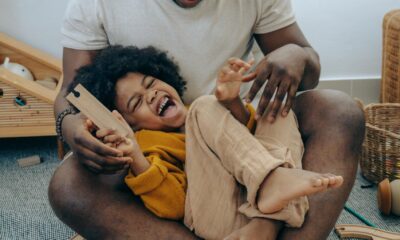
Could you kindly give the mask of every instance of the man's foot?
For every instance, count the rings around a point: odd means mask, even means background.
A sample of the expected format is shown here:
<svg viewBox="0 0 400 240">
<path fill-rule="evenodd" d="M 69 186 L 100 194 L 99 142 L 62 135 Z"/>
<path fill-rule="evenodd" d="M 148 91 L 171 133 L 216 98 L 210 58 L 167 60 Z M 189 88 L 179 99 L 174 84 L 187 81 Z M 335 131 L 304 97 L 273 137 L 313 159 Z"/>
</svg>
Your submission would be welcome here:
<svg viewBox="0 0 400 240">
<path fill-rule="evenodd" d="M 290 201 L 302 196 L 306 196 L 321 192 L 329 188 L 336 188 L 341 186 L 343 182 L 342 176 L 338 176 L 331 174 L 321 174 L 300 169 L 278 167 L 278 168 L 273 171 L 269 174 L 261 185 L 259 190 L 257 204 L 260 211 L 266 214 L 276 212 L 284 208 Z"/>
<path fill-rule="evenodd" d="M 256 239 L 265 240 L 274 240 L 276 239 L 282 224 L 281 222 L 263 218 L 253 218 L 248 224 L 237 230 L 236 230 L 229 235 L 223 240 L 258 240 Z"/>
</svg>

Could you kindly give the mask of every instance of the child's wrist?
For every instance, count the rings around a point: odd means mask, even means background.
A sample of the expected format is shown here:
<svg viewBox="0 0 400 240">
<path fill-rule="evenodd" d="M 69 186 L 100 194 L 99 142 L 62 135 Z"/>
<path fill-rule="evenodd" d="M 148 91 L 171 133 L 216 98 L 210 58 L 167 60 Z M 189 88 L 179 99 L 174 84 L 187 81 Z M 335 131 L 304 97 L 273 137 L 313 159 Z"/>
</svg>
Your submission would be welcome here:
<svg viewBox="0 0 400 240">
<path fill-rule="evenodd" d="M 240 104 L 242 103 L 242 99 L 241 101 L 240 96 L 236 96 L 236 97 L 232 99 L 218 100 L 219 102 L 227 108 L 229 109 L 230 108 L 238 104 L 238 103 Z"/>
<path fill-rule="evenodd" d="M 146 171 L 146 170 L 150 168 L 150 164 L 144 156 L 142 155 L 143 156 L 139 156 L 136 158 L 132 158 L 132 160 L 129 165 L 130 165 L 131 173 L 132 171 L 133 175 L 137 176 L 142 173 Z"/>
</svg>

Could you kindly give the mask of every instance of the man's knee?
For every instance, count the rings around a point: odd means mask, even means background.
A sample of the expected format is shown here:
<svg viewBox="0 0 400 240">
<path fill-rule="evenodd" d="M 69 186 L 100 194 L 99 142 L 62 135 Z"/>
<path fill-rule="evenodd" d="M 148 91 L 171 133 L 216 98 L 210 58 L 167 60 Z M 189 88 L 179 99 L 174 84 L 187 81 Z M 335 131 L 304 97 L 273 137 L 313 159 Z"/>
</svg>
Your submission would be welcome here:
<svg viewBox="0 0 400 240">
<path fill-rule="evenodd" d="M 300 129 L 303 135 L 307 135 L 314 134 L 324 129 L 327 130 L 331 130 L 341 134 L 342 137 L 351 140 L 352 144 L 360 146 L 363 140 L 365 127 L 365 123 L 364 112 L 353 98 L 342 92 L 334 90 L 314 90 L 301 94 L 298 98 L 294 109 L 300 124 Z"/>
<path fill-rule="evenodd" d="M 80 203 L 76 201 L 75 194 L 72 192 L 74 188 L 73 176 L 70 174 L 68 174 L 68 166 L 64 163 L 59 166 L 52 176 L 48 189 L 48 193 L 49 201 L 54 212 L 62 221 L 67 223 L 70 216 L 73 215 L 76 210 L 76 208 L 80 206 Z"/>
</svg>

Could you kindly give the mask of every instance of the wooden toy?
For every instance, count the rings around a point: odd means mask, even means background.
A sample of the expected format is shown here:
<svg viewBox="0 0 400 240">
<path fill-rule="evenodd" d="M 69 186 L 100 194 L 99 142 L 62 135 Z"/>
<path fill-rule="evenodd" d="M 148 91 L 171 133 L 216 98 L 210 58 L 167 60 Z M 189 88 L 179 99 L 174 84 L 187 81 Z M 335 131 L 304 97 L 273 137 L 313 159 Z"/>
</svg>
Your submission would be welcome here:
<svg viewBox="0 0 400 240">
<path fill-rule="evenodd" d="M 100 128 L 111 128 L 116 130 L 116 132 L 126 136 L 129 134 L 129 130 L 117 119 L 112 114 L 112 113 L 89 92 L 79 83 L 74 89 L 74 91 L 68 94 L 66 98 L 69 101 L 87 117 L 92 120 L 95 125 Z"/>
<path fill-rule="evenodd" d="M 22 158 L 17 160 L 19 166 L 22 167 L 27 167 L 39 164 L 41 163 L 41 158 L 37 155 L 32 155 L 34 156 L 25 157 L 27 158 Z"/>
<path fill-rule="evenodd" d="M 40 136 L 47 136 L 56 135 L 54 114 L 53 109 L 53 104 L 62 84 L 62 74 L 61 61 L 50 56 L 38 50 L 12 38 L 0 32 L 0 63 L 5 62 L 8 66 L 0 66 L 0 137 L 17 137 Z M 53 79 L 56 83 L 56 89 L 51 89 L 40 84 L 35 81 L 28 80 L 14 72 L 21 70 L 21 65 L 31 72 L 33 79 Z M 14 63 L 13 67 L 10 71 L 10 63 Z"/>
<path fill-rule="evenodd" d="M 382 213 L 387 215 L 391 214 L 391 213 L 395 215 L 400 216 L 400 179 L 393 180 L 392 182 L 389 182 L 389 179 L 385 179 L 379 183 L 378 188 L 377 198 L 378 200 L 378 206 L 380 210 Z"/>
<path fill-rule="evenodd" d="M 367 226 L 354 225 L 350 224 L 340 224 L 335 226 L 335 230 L 341 239 L 346 238 L 359 238 L 363 239 L 382 240 L 399 240 L 400 238 L 400 233 L 398 233 L 390 232 L 371 227 Z"/>
<path fill-rule="evenodd" d="M 81 236 L 77 234 L 76 234 L 71 238 L 69 239 L 72 240 L 84 240 L 86 239 Z"/>
<path fill-rule="evenodd" d="M 22 65 L 17 63 L 11 63 L 9 58 L 7 57 L 6 57 L 3 64 L 1 66 L 5 68 L 11 72 L 20 76 L 28 80 L 34 81 L 33 75 L 32 74 L 29 69 Z"/>
</svg>

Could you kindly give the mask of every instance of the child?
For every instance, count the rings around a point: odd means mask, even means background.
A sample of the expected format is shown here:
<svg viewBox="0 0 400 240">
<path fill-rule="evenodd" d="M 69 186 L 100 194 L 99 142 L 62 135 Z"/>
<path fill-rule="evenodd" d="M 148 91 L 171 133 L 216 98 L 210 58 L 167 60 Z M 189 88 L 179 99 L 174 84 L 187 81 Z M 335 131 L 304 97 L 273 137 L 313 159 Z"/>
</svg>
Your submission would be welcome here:
<svg viewBox="0 0 400 240">
<path fill-rule="evenodd" d="M 305 196 L 340 186 L 343 181 L 342 177 L 329 174 L 320 174 L 300 169 L 303 147 L 295 116 L 291 111 L 286 118 L 280 118 L 273 124 L 262 123 L 256 126 L 255 113 L 251 105 L 244 105 L 239 97 L 239 90 L 242 81 L 248 81 L 254 78 L 254 74 L 243 74 L 252 65 L 239 59 L 231 58 L 218 75 L 215 96 L 200 97 L 187 109 L 181 98 L 185 89 L 185 82 L 178 73 L 178 68 L 165 54 L 152 47 L 140 49 L 133 47 L 112 46 L 100 52 L 91 64 L 79 69 L 70 90 L 77 84 L 81 83 L 110 110 L 118 109 L 112 113 L 123 123 L 130 126 L 133 130 L 128 137 L 120 136 L 110 129 L 98 129 L 95 135 L 105 143 L 121 150 L 132 159 L 129 172 L 124 181 L 135 195 L 139 195 L 148 209 L 160 217 L 172 219 L 184 219 L 185 225 L 196 232 L 198 236 L 208 239 L 234 238 L 238 236 L 262 239 L 267 230 L 262 227 L 262 217 L 283 221 L 289 226 L 300 227 L 308 207 L 308 202 Z M 92 123 L 88 120 L 88 127 L 92 127 Z M 256 121 L 266 121 L 262 118 Z"/>
</svg>

